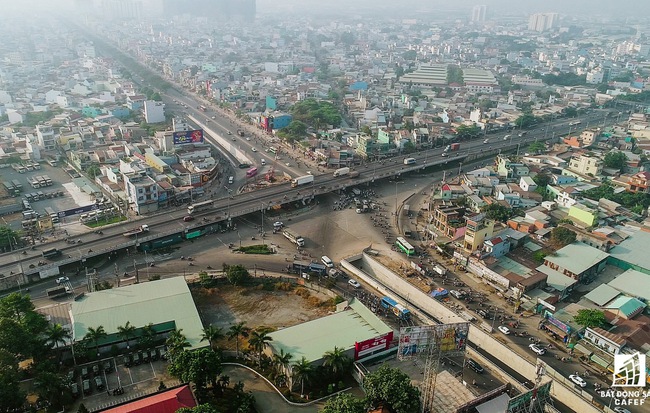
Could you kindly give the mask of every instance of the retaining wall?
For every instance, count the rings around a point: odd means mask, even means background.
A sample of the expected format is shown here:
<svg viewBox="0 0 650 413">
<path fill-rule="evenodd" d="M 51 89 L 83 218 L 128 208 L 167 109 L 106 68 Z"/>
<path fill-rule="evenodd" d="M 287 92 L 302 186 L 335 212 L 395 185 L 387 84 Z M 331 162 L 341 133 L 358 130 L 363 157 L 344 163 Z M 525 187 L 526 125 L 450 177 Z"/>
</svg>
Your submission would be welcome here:
<svg viewBox="0 0 650 413">
<path fill-rule="evenodd" d="M 395 298 L 409 304 L 413 312 L 425 312 L 429 315 L 426 319 L 445 323 L 464 322 L 464 319 L 433 298 L 424 293 L 368 255 L 363 253 L 341 261 L 342 267 L 382 293 L 391 295 Z M 474 325 L 470 325 L 469 340 L 475 345 L 480 347 L 500 360 L 507 360 L 509 366 L 530 381 L 534 381 L 535 375 L 535 365 L 530 362 L 501 343 L 489 334 Z M 591 403 L 591 395 L 588 400 L 581 392 L 573 392 L 572 387 L 567 387 L 566 379 L 559 377 L 553 373 L 548 376 L 552 376 L 555 382 L 551 388 L 551 395 L 574 411 L 584 413 L 597 413 L 601 411 Z M 509 376 L 503 376 L 514 385 L 520 388 L 521 384 Z M 491 368 L 497 368 L 493 364 L 489 363 Z"/>
</svg>

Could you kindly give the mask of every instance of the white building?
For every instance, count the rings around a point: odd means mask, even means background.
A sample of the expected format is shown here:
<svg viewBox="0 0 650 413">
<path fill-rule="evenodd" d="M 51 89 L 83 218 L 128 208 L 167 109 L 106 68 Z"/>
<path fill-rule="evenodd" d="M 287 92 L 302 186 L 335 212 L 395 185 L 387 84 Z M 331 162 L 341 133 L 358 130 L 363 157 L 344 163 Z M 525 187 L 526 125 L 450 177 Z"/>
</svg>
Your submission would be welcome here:
<svg viewBox="0 0 650 413">
<path fill-rule="evenodd" d="M 528 30 L 534 31 L 541 32 L 551 29 L 556 26 L 559 17 L 558 13 L 539 13 L 535 14 L 532 14 L 529 18 Z"/>
<path fill-rule="evenodd" d="M 471 18 L 471 22 L 484 22 L 486 19 L 487 10 L 487 6 L 485 5 L 478 5 L 473 7 L 472 12 Z"/>
<path fill-rule="evenodd" d="M 160 123 L 165 122 L 164 107 L 164 103 L 156 101 L 144 101 L 144 111 L 145 119 L 147 123 Z"/>
<path fill-rule="evenodd" d="M 158 207 L 158 185 L 152 178 L 146 175 L 140 175 L 136 174 L 132 175 L 128 174 L 124 174 L 123 176 L 125 187 L 125 191 L 127 195 L 130 208 L 136 213 L 140 214 L 157 211 Z"/>
<path fill-rule="evenodd" d="M 599 84 L 603 82 L 604 78 L 604 74 L 602 71 L 598 70 L 592 70 L 594 71 L 589 71 L 586 75 L 586 83 L 591 84 Z"/>
<path fill-rule="evenodd" d="M 45 125 L 37 125 L 36 130 L 38 145 L 40 148 L 46 151 L 54 151 L 56 148 L 56 136 L 52 127 Z"/>
</svg>

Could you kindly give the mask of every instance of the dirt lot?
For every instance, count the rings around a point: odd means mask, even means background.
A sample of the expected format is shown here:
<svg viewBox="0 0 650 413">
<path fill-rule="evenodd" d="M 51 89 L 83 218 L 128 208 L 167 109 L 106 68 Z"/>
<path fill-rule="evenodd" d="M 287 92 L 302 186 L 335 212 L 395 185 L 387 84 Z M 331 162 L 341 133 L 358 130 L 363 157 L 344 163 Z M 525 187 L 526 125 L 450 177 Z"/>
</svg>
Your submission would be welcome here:
<svg viewBox="0 0 650 413">
<path fill-rule="evenodd" d="M 301 287 L 288 291 L 271 291 L 259 289 L 237 287 L 226 285 L 209 290 L 200 288 L 191 290 L 205 324 L 212 324 L 227 330 L 231 324 L 244 321 L 249 328 L 254 328 L 262 326 L 276 329 L 288 327 L 318 318 L 328 314 L 330 307 L 323 304 L 331 298 L 324 293 L 320 293 L 314 290 Z M 308 297 L 299 295 L 296 292 L 301 290 L 310 292 Z"/>
</svg>

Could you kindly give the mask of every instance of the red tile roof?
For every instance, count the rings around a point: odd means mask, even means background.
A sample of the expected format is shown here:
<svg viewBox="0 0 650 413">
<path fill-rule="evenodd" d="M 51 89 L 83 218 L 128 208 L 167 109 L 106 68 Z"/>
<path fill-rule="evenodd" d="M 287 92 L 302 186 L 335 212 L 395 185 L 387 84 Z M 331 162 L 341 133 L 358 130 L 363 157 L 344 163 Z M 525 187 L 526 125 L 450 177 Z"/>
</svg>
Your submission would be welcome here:
<svg viewBox="0 0 650 413">
<path fill-rule="evenodd" d="M 102 411 L 104 413 L 174 413 L 181 408 L 186 407 L 191 408 L 197 405 L 192 393 L 188 385 L 186 385 L 169 390 L 125 404 Z"/>
</svg>

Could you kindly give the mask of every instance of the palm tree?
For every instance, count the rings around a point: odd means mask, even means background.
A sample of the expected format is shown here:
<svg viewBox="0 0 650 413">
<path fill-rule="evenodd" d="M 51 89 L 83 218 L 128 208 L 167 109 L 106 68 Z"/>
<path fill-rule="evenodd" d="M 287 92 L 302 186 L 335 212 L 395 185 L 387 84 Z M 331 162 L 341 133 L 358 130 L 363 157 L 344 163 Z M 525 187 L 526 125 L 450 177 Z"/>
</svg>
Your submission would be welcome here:
<svg viewBox="0 0 650 413">
<path fill-rule="evenodd" d="M 290 353 L 285 353 L 283 349 L 280 349 L 280 354 L 273 354 L 273 364 L 275 365 L 277 374 L 281 374 L 283 369 L 285 369 L 289 366 L 290 362 L 294 355 Z"/>
<path fill-rule="evenodd" d="M 236 352 L 237 358 L 239 355 L 239 341 L 241 337 L 246 337 L 249 331 L 248 327 L 245 326 L 245 322 L 239 322 L 239 323 L 231 325 L 229 329 L 227 334 L 229 340 L 234 338 L 236 342 Z"/>
<path fill-rule="evenodd" d="M 301 382 L 301 396 L 304 395 L 304 386 L 305 382 L 309 382 L 314 372 L 313 367 L 309 361 L 303 356 L 299 361 L 293 364 L 292 368 L 293 378 Z"/>
<path fill-rule="evenodd" d="M 169 335 L 166 341 L 170 355 L 173 359 L 176 354 L 177 354 L 183 351 L 187 347 L 191 346 L 186 337 L 182 333 L 182 329 L 174 329 Z"/>
<path fill-rule="evenodd" d="M 335 346 L 333 350 L 326 352 L 323 356 L 323 366 L 329 369 L 335 377 L 339 377 L 344 370 L 348 367 L 350 362 L 350 358 L 346 355 L 344 350 Z"/>
<path fill-rule="evenodd" d="M 221 328 L 212 325 L 208 325 L 208 326 L 204 328 L 201 337 L 201 342 L 208 341 L 211 349 L 214 349 L 215 342 L 224 337 L 224 334 Z"/>
<path fill-rule="evenodd" d="M 103 338 L 107 336 L 104 327 L 100 325 L 96 328 L 89 327 L 84 339 L 91 341 L 94 345 L 97 351 L 97 355 L 99 356 L 98 341 Z"/>
<path fill-rule="evenodd" d="M 65 345 L 66 341 L 71 338 L 71 332 L 63 327 L 62 325 L 57 323 L 58 324 L 49 325 L 46 334 L 49 341 L 55 345 L 55 348 L 59 349 L 58 348 L 59 343 Z"/>
<path fill-rule="evenodd" d="M 258 352 L 258 363 L 261 368 L 262 353 L 268 344 L 269 341 L 272 341 L 272 338 L 264 331 L 255 330 L 251 334 L 249 342 L 252 348 Z"/>
<path fill-rule="evenodd" d="M 129 341 L 131 337 L 133 337 L 135 329 L 135 326 L 131 325 L 129 320 L 128 320 L 124 326 L 118 326 L 118 334 L 125 340 L 127 345 L 127 349 L 129 349 L 130 345 Z"/>
</svg>

